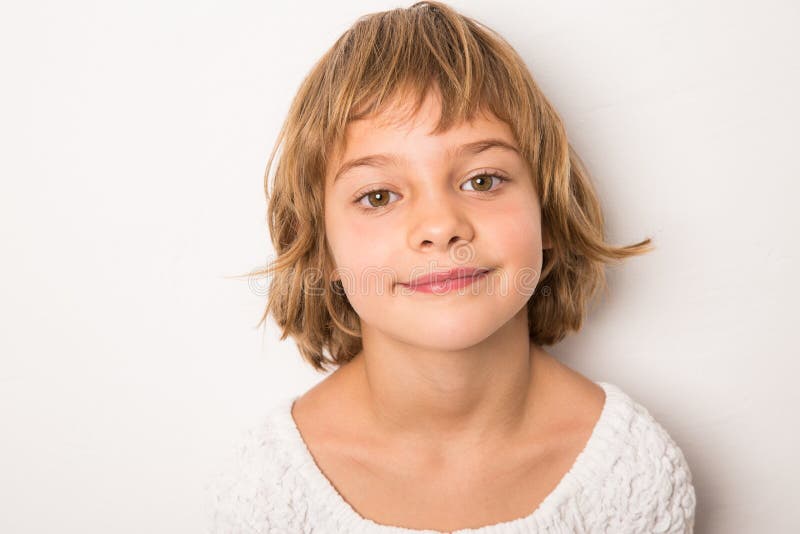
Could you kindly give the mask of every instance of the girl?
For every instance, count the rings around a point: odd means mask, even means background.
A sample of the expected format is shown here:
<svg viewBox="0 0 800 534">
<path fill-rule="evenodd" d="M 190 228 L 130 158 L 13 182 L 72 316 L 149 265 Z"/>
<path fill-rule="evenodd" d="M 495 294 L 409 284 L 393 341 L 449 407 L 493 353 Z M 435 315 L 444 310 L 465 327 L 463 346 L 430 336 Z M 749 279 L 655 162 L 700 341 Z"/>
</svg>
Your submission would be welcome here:
<svg viewBox="0 0 800 534">
<path fill-rule="evenodd" d="M 567 140 L 564 125 L 512 47 L 493 31 L 437 2 L 420 2 L 410 7 L 362 16 L 326 53 L 303 82 L 269 160 L 267 177 L 279 145 L 283 148 L 269 196 L 269 228 L 278 259 L 263 273 L 272 275 L 266 313 L 297 343 L 302 357 L 318 371 L 335 370 L 306 393 L 281 400 L 244 443 L 228 486 L 220 490 L 214 512 L 215 533 L 330 533 L 693 532 L 695 497 L 690 470 L 680 449 L 649 412 L 613 384 L 592 381 L 558 361 L 542 348 L 579 329 L 591 298 L 605 282 L 603 264 L 649 251 L 650 240 L 617 248 L 604 242 L 602 213 L 587 174 Z"/>
</svg>

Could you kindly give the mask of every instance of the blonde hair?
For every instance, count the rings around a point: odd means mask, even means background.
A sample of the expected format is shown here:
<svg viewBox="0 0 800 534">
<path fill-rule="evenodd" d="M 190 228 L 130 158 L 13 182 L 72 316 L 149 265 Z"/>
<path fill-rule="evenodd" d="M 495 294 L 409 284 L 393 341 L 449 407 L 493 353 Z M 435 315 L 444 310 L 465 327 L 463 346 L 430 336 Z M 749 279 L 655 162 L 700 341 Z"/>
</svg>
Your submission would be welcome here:
<svg viewBox="0 0 800 534">
<path fill-rule="evenodd" d="M 246 276 L 270 276 L 267 304 L 258 327 L 271 315 L 281 329 L 281 340 L 292 335 L 303 358 L 319 372 L 347 363 L 361 350 L 360 319 L 343 293 L 329 279 L 334 268 L 324 229 L 324 179 L 333 148 L 343 144 L 345 128 L 350 121 L 380 113 L 395 96 L 414 98 L 413 114 L 421 107 L 426 92 L 435 86 L 441 97 L 442 111 L 435 133 L 443 132 L 486 108 L 510 126 L 530 167 L 542 210 L 542 222 L 553 248 L 543 249 L 543 265 L 538 290 L 527 302 L 530 341 L 538 345 L 551 345 L 563 339 L 567 332 L 579 330 L 593 296 L 601 287 L 607 289 L 604 264 L 651 251 L 650 238 L 630 246 L 617 247 L 605 243 L 603 214 L 586 169 L 568 141 L 563 122 L 538 87 L 517 52 L 497 33 L 442 3 L 431 1 L 360 17 L 315 64 L 298 89 L 270 156 L 265 175 L 269 230 L 277 258 L 264 269 L 253 271 Z M 277 150 L 281 150 L 270 193 L 269 178 Z"/>
</svg>

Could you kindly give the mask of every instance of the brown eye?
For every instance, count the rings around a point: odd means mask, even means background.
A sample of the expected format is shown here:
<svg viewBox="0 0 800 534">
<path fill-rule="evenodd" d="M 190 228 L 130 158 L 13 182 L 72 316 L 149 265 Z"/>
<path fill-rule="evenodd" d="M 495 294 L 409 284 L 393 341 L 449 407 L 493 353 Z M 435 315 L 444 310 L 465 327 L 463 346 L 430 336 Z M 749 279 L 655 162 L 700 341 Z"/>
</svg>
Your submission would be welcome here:
<svg viewBox="0 0 800 534">
<path fill-rule="evenodd" d="M 377 190 L 369 193 L 368 192 L 366 196 L 370 204 L 374 207 L 381 207 L 385 205 L 388 200 L 388 193 L 384 190 Z"/>
<path fill-rule="evenodd" d="M 360 194 L 354 201 L 360 208 L 368 211 L 380 209 L 388 205 L 390 197 L 393 193 L 385 189 L 373 189 Z M 363 202 L 366 198 L 368 205 Z"/>
<path fill-rule="evenodd" d="M 470 180 L 476 188 L 476 189 L 480 191 L 484 191 L 490 189 L 490 177 L 483 175 L 475 177 Z"/>
<path fill-rule="evenodd" d="M 388 206 L 390 202 L 390 198 L 394 193 L 386 189 L 380 189 L 376 188 L 359 194 L 353 201 L 360 209 L 369 212 L 376 212 Z M 510 180 L 497 174 L 485 172 L 474 176 L 466 182 L 470 184 L 474 187 L 473 191 L 493 194 L 497 189 L 496 185 Z M 368 204 L 364 203 L 365 198 Z"/>
<path fill-rule="evenodd" d="M 467 182 L 473 185 L 475 191 L 483 192 L 487 192 L 491 191 L 492 185 L 496 182 L 502 182 L 507 180 L 495 174 L 491 174 L 483 173 L 485 174 L 480 174 L 473 177 Z"/>
</svg>

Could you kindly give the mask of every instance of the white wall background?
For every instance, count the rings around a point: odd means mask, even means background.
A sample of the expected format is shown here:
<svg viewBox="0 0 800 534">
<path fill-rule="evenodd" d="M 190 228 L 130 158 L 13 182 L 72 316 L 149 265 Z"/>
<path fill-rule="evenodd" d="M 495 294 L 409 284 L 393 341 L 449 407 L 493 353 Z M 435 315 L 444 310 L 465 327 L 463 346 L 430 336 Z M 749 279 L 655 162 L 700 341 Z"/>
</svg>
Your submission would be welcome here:
<svg viewBox="0 0 800 534">
<path fill-rule="evenodd" d="M 261 265 L 273 252 L 268 243 L 262 182 L 267 156 L 295 90 L 312 64 L 360 14 L 412 4 L 389 2 L 315 2 L 174 1 L 84 2 L 5 3 L 0 21 L 1 94 L 0 235 L 0 531 L 6 533 L 195 533 L 203 531 L 202 486 L 248 425 L 282 395 L 304 391 L 323 378 L 301 362 L 292 341 L 278 342 L 275 325 L 256 330 L 265 299 L 241 280 L 225 279 Z M 627 1 L 598 2 L 462 1 L 451 5 L 496 29 L 518 49 L 565 120 L 571 139 L 594 175 L 605 210 L 611 242 L 622 244 L 652 236 L 657 250 L 610 271 L 610 296 L 594 311 L 585 329 L 550 350 L 589 378 L 616 383 L 651 411 L 683 449 L 691 466 L 698 497 L 697 533 L 800 532 L 796 495 L 798 482 L 798 277 L 798 137 L 800 80 L 798 4 L 790 1 Z"/>
</svg>

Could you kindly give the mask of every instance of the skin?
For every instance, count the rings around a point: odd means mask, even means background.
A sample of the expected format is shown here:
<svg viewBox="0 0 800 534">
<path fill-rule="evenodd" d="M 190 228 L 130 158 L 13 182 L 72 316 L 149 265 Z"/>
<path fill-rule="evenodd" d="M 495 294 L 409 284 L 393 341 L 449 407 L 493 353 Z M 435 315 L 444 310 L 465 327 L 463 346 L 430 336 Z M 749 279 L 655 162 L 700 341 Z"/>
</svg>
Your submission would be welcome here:
<svg viewBox="0 0 800 534">
<path fill-rule="evenodd" d="M 325 185 L 325 236 L 346 295 L 361 319 L 363 350 L 296 400 L 291 414 L 316 464 L 340 494 L 360 515 L 381 524 L 444 532 L 498 523 L 526 516 L 554 490 L 586 444 L 606 400 L 602 388 L 552 357 L 528 339 L 526 303 L 538 282 L 543 249 L 551 245 L 540 224 L 540 207 L 528 166 L 517 153 L 495 148 L 457 159 L 448 150 L 488 136 L 515 142 L 509 126 L 487 114 L 438 136 L 428 135 L 439 115 L 438 93 L 430 92 L 419 113 L 406 122 L 390 108 L 383 115 L 348 124 L 344 146 L 333 153 Z M 489 276 L 462 290 L 436 294 L 416 294 L 397 285 L 421 274 L 465 265 L 493 268 Z M 358 167 L 334 181 L 341 163 L 385 151 L 404 158 L 392 167 Z M 511 181 L 479 183 L 471 178 L 483 172 L 496 172 Z M 360 210 L 355 197 L 372 188 L 384 190 L 357 202 L 375 211 Z"/>
<path fill-rule="evenodd" d="M 438 93 L 430 92 L 418 114 L 403 121 L 403 108 L 393 107 L 376 117 L 349 123 L 344 147 L 334 153 L 325 180 L 325 226 L 327 240 L 346 294 L 361 320 L 364 350 L 308 395 L 336 387 L 339 414 L 346 404 L 353 431 L 369 429 L 365 439 L 400 450 L 413 450 L 415 465 L 444 469 L 448 458 L 468 458 L 496 450 L 500 444 L 517 442 L 545 423 L 545 401 L 533 407 L 544 374 L 560 365 L 528 340 L 526 304 L 538 282 L 544 248 L 550 243 L 541 225 L 541 209 L 527 162 L 516 152 L 495 148 L 456 159 L 447 150 L 478 139 L 499 138 L 519 147 L 509 126 L 488 113 L 437 136 L 429 135 L 441 113 Z M 464 265 L 492 268 L 488 276 L 464 290 L 432 295 L 411 292 L 396 284 L 425 273 Z M 378 153 L 394 153 L 405 159 L 397 166 L 357 167 L 333 180 L 343 161 Z M 491 181 L 482 187 L 469 179 L 483 170 L 497 173 L 508 182 Z M 384 198 L 366 197 L 354 204 L 354 196 L 371 188 L 383 189 Z"/>
</svg>

